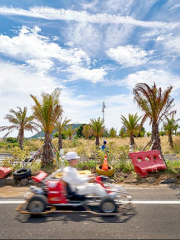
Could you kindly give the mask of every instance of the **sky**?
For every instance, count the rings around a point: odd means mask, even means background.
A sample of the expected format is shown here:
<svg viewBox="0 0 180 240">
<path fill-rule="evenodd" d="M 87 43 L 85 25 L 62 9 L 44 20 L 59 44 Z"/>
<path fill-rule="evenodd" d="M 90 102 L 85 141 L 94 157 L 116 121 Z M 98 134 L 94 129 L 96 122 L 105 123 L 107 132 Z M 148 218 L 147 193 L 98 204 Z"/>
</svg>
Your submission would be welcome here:
<svg viewBox="0 0 180 240">
<path fill-rule="evenodd" d="M 77 0 L 0 0 L 0 122 L 0 126 L 8 126 L 9 122 L 4 118 L 11 108 L 18 111 L 17 107 L 28 107 L 28 115 L 32 114 L 33 99 L 29 95 L 34 94 L 40 101 L 42 92 L 52 93 L 55 88 L 61 88 L 60 102 L 63 108 L 63 117 L 71 118 L 71 123 L 89 123 L 91 118 L 95 119 L 99 117 L 103 118 L 102 106 L 105 102 L 104 117 L 106 129 L 115 128 L 118 133 L 122 126 L 121 115 L 126 117 L 131 114 L 143 115 L 134 99 L 133 89 L 137 83 L 147 83 L 150 87 L 155 83 L 164 90 L 171 85 L 174 86 L 171 95 L 175 104 L 174 108 L 177 112 L 175 118 L 180 118 L 180 0 L 172 0 Z M 147 120 L 144 126 L 147 131 L 151 131 L 151 127 Z M 25 132 L 25 137 L 33 136 L 31 132 Z M 16 131 L 9 136 L 17 136 Z M 4 136 L 6 132 L 1 132 L 0 137 Z"/>
</svg>

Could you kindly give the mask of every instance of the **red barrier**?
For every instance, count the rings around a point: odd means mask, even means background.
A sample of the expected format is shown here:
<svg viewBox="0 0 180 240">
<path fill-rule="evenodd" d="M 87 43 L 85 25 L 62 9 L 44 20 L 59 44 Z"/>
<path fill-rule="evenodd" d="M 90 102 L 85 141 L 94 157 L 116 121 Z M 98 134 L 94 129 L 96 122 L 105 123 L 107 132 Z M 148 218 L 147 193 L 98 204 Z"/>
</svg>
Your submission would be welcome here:
<svg viewBox="0 0 180 240">
<path fill-rule="evenodd" d="M 40 182 L 48 176 L 48 174 L 46 172 L 42 171 L 40 171 L 38 175 L 30 177 L 32 178 L 30 179 L 32 179 L 36 182 L 38 182 L 36 183 Z"/>
<path fill-rule="evenodd" d="M 148 176 L 148 172 L 152 172 L 160 170 L 164 170 L 166 169 L 166 165 L 163 160 L 159 150 L 149 150 L 151 151 L 141 152 L 135 152 L 129 153 L 129 155 L 131 159 L 134 166 L 134 170 L 138 173 L 139 173 L 141 177 L 146 177 Z"/>
<path fill-rule="evenodd" d="M 12 168 L 8 167 L 0 167 L 0 179 L 1 179 L 8 175 L 12 170 Z"/>
</svg>

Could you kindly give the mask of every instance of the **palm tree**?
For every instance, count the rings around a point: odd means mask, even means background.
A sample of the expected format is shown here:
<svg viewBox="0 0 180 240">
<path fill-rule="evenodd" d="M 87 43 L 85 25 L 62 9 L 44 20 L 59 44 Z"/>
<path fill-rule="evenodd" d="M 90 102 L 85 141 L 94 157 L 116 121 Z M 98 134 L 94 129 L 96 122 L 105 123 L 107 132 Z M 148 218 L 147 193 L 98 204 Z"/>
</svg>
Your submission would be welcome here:
<svg viewBox="0 0 180 240">
<path fill-rule="evenodd" d="M 92 130 L 90 125 L 88 124 L 87 124 L 83 126 L 83 131 L 82 132 L 86 139 L 88 139 L 92 134 Z"/>
<path fill-rule="evenodd" d="M 62 150 L 62 133 L 65 128 L 65 127 L 71 120 L 72 119 L 67 119 L 67 118 L 66 116 L 64 120 L 62 119 L 62 115 L 57 122 L 55 128 L 56 132 L 57 130 L 59 134 L 58 139 L 58 150 L 60 151 L 61 148 Z"/>
<path fill-rule="evenodd" d="M 24 134 L 24 130 L 33 132 L 33 130 L 39 131 L 38 130 L 36 125 L 33 121 L 34 117 L 32 116 L 27 117 L 27 107 L 24 107 L 23 111 L 20 107 L 17 108 L 20 110 L 16 111 L 12 109 L 11 108 L 9 112 L 12 114 L 8 114 L 4 117 L 13 125 L 8 126 L 4 126 L 0 127 L 0 131 L 4 131 L 6 130 L 8 131 L 4 138 L 8 136 L 13 130 L 18 130 L 18 139 L 21 150 L 23 150 Z"/>
<path fill-rule="evenodd" d="M 134 136 L 136 133 L 140 131 L 142 126 L 139 123 L 138 125 L 139 120 L 143 117 L 138 117 L 137 112 L 136 114 L 132 115 L 134 114 L 128 114 L 128 119 L 126 118 L 122 115 L 121 114 L 121 118 L 123 125 L 126 129 L 126 131 L 128 135 L 130 138 L 130 145 L 131 145 L 133 149 L 135 145 Z"/>
<path fill-rule="evenodd" d="M 52 94 L 43 93 L 41 94 L 42 98 L 42 101 L 39 101 L 36 96 L 32 95 L 31 96 L 35 103 L 36 104 L 32 107 L 34 118 L 40 123 L 39 125 L 44 132 L 45 134 L 44 145 L 42 155 L 42 165 L 45 166 L 53 163 L 53 154 L 51 146 L 51 135 L 54 129 L 56 123 L 62 113 L 62 108 L 59 102 L 59 99 L 60 93 L 59 89 L 55 89 L 52 93 Z"/>
<path fill-rule="evenodd" d="M 120 129 L 119 134 L 119 135 L 121 138 L 125 137 L 126 133 L 126 128 L 124 126 Z"/>
<path fill-rule="evenodd" d="M 165 131 L 168 136 L 168 140 L 169 144 L 172 148 L 174 147 L 172 135 L 175 130 L 176 132 L 179 126 L 177 123 L 180 119 L 176 120 L 172 117 L 173 118 L 169 118 L 165 119 L 168 121 L 164 123 L 163 126 L 163 127 Z"/>
<path fill-rule="evenodd" d="M 102 137 L 102 136 L 104 132 L 104 128 L 103 123 L 104 125 L 104 121 L 103 119 L 101 120 L 99 116 L 97 120 L 95 119 L 90 119 L 91 129 L 92 127 L 92 133 L 96 138 L 96 146 L 99 147 L 99 138 Z"/>
<path fill-rule="evenodd" d="M 69 125 L 65 130 L 65 133 L 68 138 L 69 136 L 70 141 L 72 139 L 73 135 L 76 131 L 76 129 L 73 129 L 73 127 Z"/>
<path fill-rule="evenodd" d="M 141 110 L 145 112 L 145 114 L 142 120 L 143 123 L 148 117 L 150 121 L 150 124 L 152 124 L 152 129 L 151 142 L 154 142 L 152 149 L 152 150 L 159 149 L 161 153 L 161 148 L 159 132 L 159 125 L 164 119 L 173 114 L 177 112 L 175 111 L 171 111 L 172 107 L 174 107 L 174 100 L 170 96 L 171 91 L 173 87 L 172 86 L 168 87 L 163 93 L 161 88 L 157 88 L 155 82 L 154 85 L 150 88 L 147 84 L 143 83 L 138 83 L 133 90 L 134 95 L 134 99 L 138 104 Z"/>
<path fill-rule="evenodd" d="M 109 132 L 110 138 L 115 138 L 117 134 L 116 128 L 115 130 L 112 126 L 112 128 L 110 128 Z"/>
</svg>

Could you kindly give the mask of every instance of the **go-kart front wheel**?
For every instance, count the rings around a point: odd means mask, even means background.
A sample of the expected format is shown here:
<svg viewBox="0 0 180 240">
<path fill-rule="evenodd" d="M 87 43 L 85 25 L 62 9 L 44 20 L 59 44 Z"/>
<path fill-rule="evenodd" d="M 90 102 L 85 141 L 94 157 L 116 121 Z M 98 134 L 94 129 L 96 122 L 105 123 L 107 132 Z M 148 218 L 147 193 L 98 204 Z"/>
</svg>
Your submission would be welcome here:
<svg viewBox="0 0 180 240">
<path fill-rule="evenodd" d="M 108 214 L 112 213 L 116 213 L 117 211 L 117 207 L 113 199 L 108 197 L 107 197 L 103 199 L 102 198 L 100 205 L 100 212 L 105 213 L 110 213 Z"/>
<path fill-rule="evenodd" d="M 35 213 L 33 214 L 38 213 L 36 214 L 43 213 L 45 211 L 47 204 L 47 198 L 43 195 L 33 195 L 35 196 L 31 196 L 33 197 L 29 200 L 27 208 L 30 213 Z"/>
</svg>

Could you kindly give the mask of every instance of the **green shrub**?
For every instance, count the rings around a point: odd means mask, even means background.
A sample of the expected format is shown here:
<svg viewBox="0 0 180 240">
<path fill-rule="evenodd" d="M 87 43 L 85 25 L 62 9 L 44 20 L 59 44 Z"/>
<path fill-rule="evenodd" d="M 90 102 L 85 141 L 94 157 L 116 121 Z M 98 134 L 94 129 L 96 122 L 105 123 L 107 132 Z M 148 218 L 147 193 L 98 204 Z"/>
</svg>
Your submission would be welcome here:
<svg viewBox="0 0 180 240">
<path fill-rule="evenodd" d="M 90 161 L 79 162 L 77 167 L 79 171 L 80 170 L 91 170 L 91 171 L 96 169 L 97 164 L 96 161 L 92 160 L 88 160 Z"/>
<path fill-rule="evenodd" d="M 18 138 L 8 137 L 6 138 L 6 142 L 11 143 L 17 143 L 17 139 Z"/>
<path fill-rule="evenodd" d="M 59 132 L 56 132 L 53 134 L 53 138 L 58 138 L 59 136 Z"/>
<path fill-rule="evenodd" d="M 134 171 L 134 167 L 132 163 L 133 162 L 127 161 L 121 161 L 118 163 L 113 164 L 113 167 L 116 171 L 116 169 L 120 169 L 121 171 L 125 173 Z"/>
</svg>

